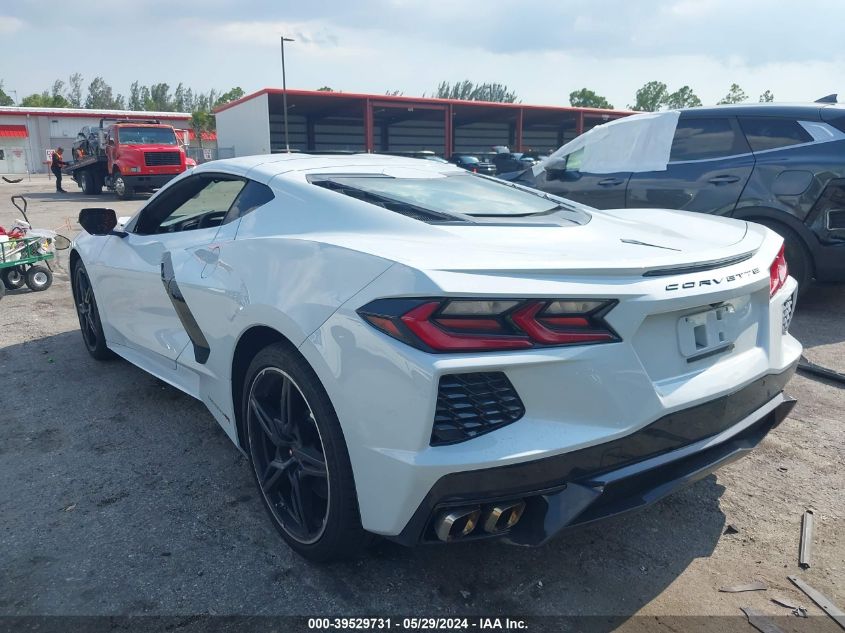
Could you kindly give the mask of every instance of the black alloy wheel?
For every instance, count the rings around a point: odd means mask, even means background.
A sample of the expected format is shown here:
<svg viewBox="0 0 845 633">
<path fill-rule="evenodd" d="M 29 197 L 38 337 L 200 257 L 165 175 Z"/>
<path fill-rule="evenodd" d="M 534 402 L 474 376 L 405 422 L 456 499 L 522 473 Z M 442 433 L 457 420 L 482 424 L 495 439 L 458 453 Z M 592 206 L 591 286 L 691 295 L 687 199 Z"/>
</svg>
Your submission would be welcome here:
<svg viewBox="0 0 845 633">
<path fill-rule="evenodd" d="M 72 290 L 84 343 L 91 356 L 98 360 L 107 360 L 115 356 L 107 347 L 92 286 L 85 267 L 81 262 L 77 262 L 73 270 L 72 285 Z"/>
<path fill-rule="evenodd" d="M 290 538 L 304 545 L 314 544 L 322 537 L 330 509 L 330 481 L 324 446 L 314 413 L 299 387 L 290 376 L 279 368 L 266 367 L 255 376 L 250 387 L 247 414 L 250 452 L 256 477 L 267 505 L 278 524 Z"/>
<path fill-rule="evenodd" d="M 241 384 L 239 437 L 248 455 L 261 500 L 280 535 L 295 552 L 312 561 L 323 562 L 353 557 L 373 541 L 373 535 L 363 529 L 358 504 L 358 498 L 348 450 L 338 416 L 326 391 L 315 372 L 297 350 L 285 342 L 274 342 L 260 350 L 251 361 Z"/>
</svg>

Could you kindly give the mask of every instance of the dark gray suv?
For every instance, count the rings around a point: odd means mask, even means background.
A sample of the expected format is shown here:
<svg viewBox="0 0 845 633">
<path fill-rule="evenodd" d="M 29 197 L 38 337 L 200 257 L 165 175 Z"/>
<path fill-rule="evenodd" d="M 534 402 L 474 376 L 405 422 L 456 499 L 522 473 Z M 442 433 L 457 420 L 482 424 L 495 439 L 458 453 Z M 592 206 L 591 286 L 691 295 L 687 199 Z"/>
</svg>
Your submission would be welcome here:
<svg viewBox="0 0 845 633">
<path fill-rule="evenodd" d="M 577 153 L 549 162 L 537 177 L 526 171 L 517 181 L 598 208 L 628 208 L 660 207 L 726 215 L 764 224 L 784 236 L 790 272 L 804 286 L 812 278 L 822 281 L 845 281 L 845 106 L 819 103 L 805 105 L 755 104 L 697 108 L 681 111 L 673 139 L 669 162 L 665 171 L 602 173 L 581 172 Z"/>
</svg>

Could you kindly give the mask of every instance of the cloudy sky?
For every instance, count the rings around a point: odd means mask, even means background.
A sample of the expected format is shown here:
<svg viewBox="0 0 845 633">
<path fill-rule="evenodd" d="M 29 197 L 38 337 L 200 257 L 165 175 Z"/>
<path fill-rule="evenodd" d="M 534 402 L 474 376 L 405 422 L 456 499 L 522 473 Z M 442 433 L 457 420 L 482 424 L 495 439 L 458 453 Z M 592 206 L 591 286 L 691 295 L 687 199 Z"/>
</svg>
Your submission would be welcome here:
<svg viewBox="0 0 845 633">
<path fill-rule="evenodd" d="M 649 80 L 662 80 L 673 90 L 688 83 L 706 104 L 718 101 L 735 81 L 754 99 L 767 88 L 781 101 L 811 100 L 832 92 L 845 93 L 845 49 L 842 45 L 845 4 L 840 0 L 670 0 L 662 1 L 474 0 L 77 0 L 72 2 L 21 0 L 0 5 L 0 32 L 4 62 L 0 68 L 5 90 L 19 99 L 77 71 L 88 81 L 100 74 L 119 92 L 126 94 L 132 81 L 182 83 L 201 91 L 239 86 L 248 92 L 281 83 L 277 35 L 284 33 L 298 40 L 287 49 L 288 86 L 312 90 L 324 85 L 348 92 L 403 91 L 407 96 L 431 92 L 442 79 L 506 82 L 525 103 L 567 104 L 570 91 L 586 86 L 607 97 L 618 108 L 633 103 L 635 90 Z"/>
</svg>

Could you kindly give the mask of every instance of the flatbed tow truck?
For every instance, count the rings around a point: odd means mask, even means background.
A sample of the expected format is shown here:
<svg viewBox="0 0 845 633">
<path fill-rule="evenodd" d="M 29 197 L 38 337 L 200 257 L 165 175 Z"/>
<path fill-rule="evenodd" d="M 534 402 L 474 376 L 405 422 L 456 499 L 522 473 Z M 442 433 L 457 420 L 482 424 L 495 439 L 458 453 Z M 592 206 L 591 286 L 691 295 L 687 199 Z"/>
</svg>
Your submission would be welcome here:
<svg viewBox="0 0 845 633">
<path fill-rule="evenodd" d="M 188 158 L 174 128 L 155 120 L 118 120 L 100 119 L 99 127 L 87 126 L 82 129 L 73 145 L 73 160 L 61 170 L 74 180 L 86 195 L 99 195 L 104 187 L 113 191 L 120 199 L 131 199 L 136 192 L 157 189 L 195 164 L 193 160 Z"/>
</svg>

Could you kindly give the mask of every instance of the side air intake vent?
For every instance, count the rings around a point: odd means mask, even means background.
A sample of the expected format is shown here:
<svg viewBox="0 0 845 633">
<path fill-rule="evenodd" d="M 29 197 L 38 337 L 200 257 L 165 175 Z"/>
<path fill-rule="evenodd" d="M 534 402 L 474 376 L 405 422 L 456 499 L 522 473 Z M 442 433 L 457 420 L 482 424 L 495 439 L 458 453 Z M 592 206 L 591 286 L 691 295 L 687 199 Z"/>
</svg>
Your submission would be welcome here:
<svg viewBox="0 0 845 633">
<path fill-rule="evenodd" d="M 510 381 L 503 372 L 481 372 L 475 373 L 444 375 L 440 379 L 434 423 L 430 443 L 433 447 L 465 441 L 500 428 L 521 418 L 525 412 L 524 406 Z"/>
</svg>

